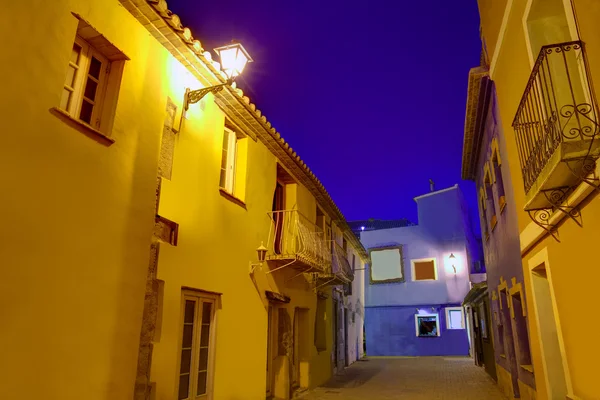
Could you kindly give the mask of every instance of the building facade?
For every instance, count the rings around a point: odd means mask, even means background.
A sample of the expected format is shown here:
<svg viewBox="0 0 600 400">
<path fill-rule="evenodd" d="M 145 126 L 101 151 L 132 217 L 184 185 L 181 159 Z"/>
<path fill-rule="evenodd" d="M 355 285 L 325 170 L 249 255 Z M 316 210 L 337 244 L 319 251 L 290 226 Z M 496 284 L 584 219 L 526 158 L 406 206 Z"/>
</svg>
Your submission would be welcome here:
<svg viewBox="0 0 600 400">
<path fill-rule="evenodd" d="M 26 49 L 21 67 L 9 62 L 0 67 L 11 78 L 1 102 L 6 115 L 28 115 L 19 122 L 19 135 L 9 135 L 0 150 L 2 167 L 15 171 L 5 183 L 6 194 L 0 201 L 15 231 L 2 236 L 3 272 L 0 301 L 3 319 L 0 385 L 4 398 L 26 397 L 56 399 L 242 399 L 290 398 L 294 392 L 325 383 L 331 375 L 360 356 L 356 343 L 362 341 L 363 307 L 362 276 L 368 255 L 319 181 L 243 92 L 231 85 L 186 107 L 186 91 L 227 82 L 219 66 L 163 0 L 61 1 L 45 4 L 30 1 L 2 5 L 2 14 L 16 17 L 0 25 L 0 32 L 10 38 L 4 53 L 13 58 Z M 20 372 L 38 362 L 46 371 L 33 382 Z M 31 40 L 32 36 L 53 38 L 47 41 Z"/>
<path fill-rule="evenodd" d="M 415 198 L 418 208 L 418 224 L 388 229 L 365 230 L 361 234 L 361 241 L 368 250 L 372 261 L 367 270 L 369 281 L 365 283 L 366 354 L 376 356 L 412 356 L 469 355 L 469 338 L 462 300 L 470 289 L 470 276 L 481 264 L 481 255 L 461 191 L 457 185 L 450 188 L 429 193 Z"/>
<path fill-rule="evenodd" d="M 510 259 L 520 257 L 521 272 L 513 271 L 515 280 L 507 278 L 491 295 L 492 305 L 502 317 L 495 321 L 495 331 L 508 329 L 507 316 L 518 339 L 513 341 L 516 363 L 505 353 L 511 368 L 499 365 L 498 371 L 510 371 L 510 394 L 522 398 L 599 399 L 594 362 L 600 355 L 600 347 L 578 327 L 588 313 L 582 305 L 591 301 L 600 273 L 595 267 L 593 251 L 600 227 L 599 172 L 597 159 L 600 154 L 599 113 L 593 82 L 600 82 L 600 37 L 596 34 L 600 7 L 599 2 L 587 0 L 479 0 L 482 35 L 489 79 L 493 82 L 497 111 L 497 123 L 507 133 L 498 141 L 506 204 L 504 212 L 509 220 L 503 247 L 489 252 L 489 257 L 510 252 Z M 492 269 L 490 265 L 488 280 L 491 289 Z M 515 216 L 510 216 L 513 202 Z M 516 244 L 515 232 L 519 240 L 518 250 Z M 498 220 L 496 232 L 503 222 Z"/>
<path fill-rule="evenodd" d="M 487 273 L 487 297 L 474 294 L 472 308 L 480 323 L 473 342 L 478 345 L 476 362 L 485 366 L 486 371 L 491 374 L 495 371 L 499 385 L 507 396 L 535 396 L 535 383 L 531 358 L 527 318 L 521 313 L 512 313 L 509 305 L 525 304 L 526 300 L 523 271 L 521 267 L 519 234 L 512 178 L 509 174 L 504 128 L 500 119 L 496 91 L 484 59 L 483 65 L 472 69 L 469 76 L 462 173 L 463 179 L 473 180 L 477 185 L 479 213 Z M 492 347 L 495 353 L 489 352 Z"/>
</svg>

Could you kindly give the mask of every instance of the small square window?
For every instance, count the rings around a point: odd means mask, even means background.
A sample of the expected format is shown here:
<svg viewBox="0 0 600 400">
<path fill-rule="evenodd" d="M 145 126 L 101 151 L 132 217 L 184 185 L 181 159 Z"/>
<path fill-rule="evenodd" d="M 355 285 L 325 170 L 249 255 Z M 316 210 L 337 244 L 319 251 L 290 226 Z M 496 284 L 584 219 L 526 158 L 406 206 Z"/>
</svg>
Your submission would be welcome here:
<svg viewBox="0 0 600 400">
<path fill-rule="evenodd" d="M 438 314 L 416 314 L 415 317 L 416 337 L 436 337 L 440 336 L 439 325 L 439 319 Z"/>
<path fill-rule="evenodd" d="M 447 329 L 465 329 L 464 315 L 462 307 L 446 307 L 446 313 Z"/>
<path fill-rule="evenodd" d="M 437 270 L 436 265 L 435 258 L 431 258 L 429 259 L 411 260 L 412 266 L 412 281 L 433 280 L 437 280 Z"/>
</svg>

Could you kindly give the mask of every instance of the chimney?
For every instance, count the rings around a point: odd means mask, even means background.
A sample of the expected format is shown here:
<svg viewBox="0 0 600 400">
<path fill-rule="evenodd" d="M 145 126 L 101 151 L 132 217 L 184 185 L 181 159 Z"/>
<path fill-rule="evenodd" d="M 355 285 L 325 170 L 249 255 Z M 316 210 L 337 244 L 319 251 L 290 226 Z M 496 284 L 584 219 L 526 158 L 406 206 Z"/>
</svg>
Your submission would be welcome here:
<svg viewBox="0 0 600 400">
<path fill-rule="evenodd" d="M 429 179 L 430 187 L 430 191 L 433 192 L 435 191 L 434 181 L 431 179 Z"/>
</svg>

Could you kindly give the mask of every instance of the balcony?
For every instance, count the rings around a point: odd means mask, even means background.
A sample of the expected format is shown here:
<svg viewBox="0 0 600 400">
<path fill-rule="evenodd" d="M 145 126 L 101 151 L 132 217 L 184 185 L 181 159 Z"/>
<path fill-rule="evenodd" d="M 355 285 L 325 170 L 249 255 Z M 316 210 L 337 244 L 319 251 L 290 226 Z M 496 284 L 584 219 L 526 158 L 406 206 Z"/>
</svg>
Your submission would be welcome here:
<svg viewBox="0 0 600 400">
<path fill-rule="evenodd" d="M 593 171 L 597 159 L 600 155 L 600 135 L 597 104 L 591 84 L 585 50 L 583 42 L 575 41 L 544 46 L 539 53 L 512 124 L 516 134 L 516 140 L 526 196 L 525 211 L 565 209 L 563 205 L 568 195 Z"/>
<path fill-rule="evenodd" d="M 276 211 L 268 213 L 271 220 L 271 225 L 267 244 L 268 252 L 265 259 L 275 266 L 271 272 L 288 266 L 300 272 L 310 272 L 319 273 L 331 269 L 332 256 L 321 229 L 296 210 L 288 211 Z"/>
<path fill-rule="evenodd" d="M 317 282 L 318 286 L 331 286 L 347 284 L 352 282 L 354 278 L 354 273 L 347 257 L 347 251 L 335 241 L 329 241 L 328 247 L 331 249 L 332 258 L 332 262 L 329 268 L 319 274 L 318 273 Z"/>
</svg>

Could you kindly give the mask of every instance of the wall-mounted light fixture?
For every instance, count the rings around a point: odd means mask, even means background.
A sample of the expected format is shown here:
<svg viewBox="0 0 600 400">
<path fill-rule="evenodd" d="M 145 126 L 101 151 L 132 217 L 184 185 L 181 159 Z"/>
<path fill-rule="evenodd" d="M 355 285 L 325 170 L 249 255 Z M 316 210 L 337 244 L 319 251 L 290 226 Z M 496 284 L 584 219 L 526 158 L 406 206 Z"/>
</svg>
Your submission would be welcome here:
<svg viewBox="0 0 600 400">
<path fill-rule="evenodd" d="M 452 252 L 449 257 L 450 261 L 451 259 L 452 265 L 452 267 L 455 275 L 457 273 L 456 266 L 454 264 L 456 258 Z"/>
<path fill-rule="evenodd" d="M 221 91 L 224 86 L 232 84 L 237 76 L 241 74 L 247 64 L 253 61 L 249 54 L 240 43 L 233 41 L 231 44 L 214 49 L 220 59 L 221 69 L 226 75 L 228 80 L 224 83 L 195 90 L 186 89 L 183 108 L 187 111 L 190 104 L 194 104 L 200 101 L 203 97 L 209 93 L 215 93 Z"/>
<path fill-rule="evenodd" d="M 262 241 L 261 244 L 256 250 L 257 252 L 258 263 L 250 263 L 249 272 L 251 274 L 255 271 L 256 267 L 262 267 L 263 264 L 266 258 L 267 249 L 264 245 Z"/>
</svg>

